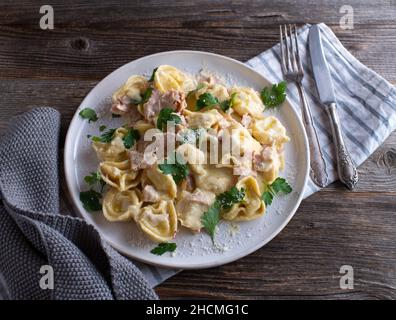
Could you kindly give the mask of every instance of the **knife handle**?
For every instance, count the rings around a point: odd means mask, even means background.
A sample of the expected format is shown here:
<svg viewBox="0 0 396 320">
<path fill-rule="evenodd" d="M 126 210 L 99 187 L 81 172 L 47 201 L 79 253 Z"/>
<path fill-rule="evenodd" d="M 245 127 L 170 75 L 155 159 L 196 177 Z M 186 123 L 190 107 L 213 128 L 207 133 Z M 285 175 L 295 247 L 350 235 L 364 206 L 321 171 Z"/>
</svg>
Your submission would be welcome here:
<svg viewBox="0 0 396 320">
<path fill-rule="evenodd" d="M 339 178 L 351 191 L 355 186 L 358 181 L 358 173 L 356 168 L 343 140 L 341 125 L 339 120 L 336 103 L 332 103 L 327 106 L 326 110 L 330 120 L 331 128 L 333 136 L 333 140 L 335 145 L 337 161 L 337 167 Z"/>
<path fill-rule="evenodd" d="M 302 108 L 303 121 L 306 131 L 308 139 L 310 152 L 310 176 L 313 182 L 317 185 L 321 187 L 325 187 L 327 183 L 328 177 L 326 168 L 326 164 L 321 149 L 319 142 L 317 133 L 314 125 L 308 101 L 306 97 L 305 90 L 299 82 L 295 82 L 299 93 Z"/>
</svg>

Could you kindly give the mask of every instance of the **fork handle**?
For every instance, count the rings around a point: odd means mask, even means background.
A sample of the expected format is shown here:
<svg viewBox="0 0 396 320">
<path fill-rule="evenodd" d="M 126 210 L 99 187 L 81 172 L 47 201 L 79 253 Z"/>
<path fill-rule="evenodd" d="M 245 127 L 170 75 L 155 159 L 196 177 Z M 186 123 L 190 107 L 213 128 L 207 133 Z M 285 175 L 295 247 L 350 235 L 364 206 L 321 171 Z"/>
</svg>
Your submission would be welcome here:
<svg viewBox="0 0 396 320">
<path fill-rule="evenodd" d="M 306 131 L 308 139 L 309 144 L 310 156 L 310 176 L 313 182 L 317 185 L 321 187 L 325 187 L 327 183 L 328 177 L 325 160 L 324 159 L 319 142 L 318 137 L 313 121 L 309 104 L 306 95 L 305 91 L 300 82 L 296 82 L 296 84 L 299 94 L 302 110 L 303 121 Z"/>
<path fill-rule="evenodd" d="M 358 180 L 358 174 L 357 170 L 349 153 L 344 142 L 342 134 L 341 126 L 338 115 L 336 103 L 332 103 L 326 106 L 326 110 L 329 117 L 333 136 L 333 140 L 335 145 L 337 161 L 337 167 L 339 178 L 351 191 L 354 188 Z"/>
</svg>

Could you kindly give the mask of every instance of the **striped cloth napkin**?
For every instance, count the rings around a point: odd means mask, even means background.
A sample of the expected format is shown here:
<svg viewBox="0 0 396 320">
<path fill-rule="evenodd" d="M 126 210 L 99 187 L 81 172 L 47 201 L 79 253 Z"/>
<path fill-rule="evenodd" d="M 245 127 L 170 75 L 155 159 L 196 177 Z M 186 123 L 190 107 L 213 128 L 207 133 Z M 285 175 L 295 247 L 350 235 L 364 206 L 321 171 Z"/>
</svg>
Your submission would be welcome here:
<svg viewBox="0 0 396 320">
<path fill-rule="evenodd" d="M 396 127 L 396 88 L 379 75 L 362 64 L 350 53 L 343 46 L 329 27 L 324 24 L 320 24 L 322 41 L 332 77 L 337 100 L 339 117 L 343 128 L 345 142 L 354 161 L 357 166 L 364 162 L 382 143 Z M 303 85 L 306 91 L 324 155 L 329 176 L 329 184 L 338 179 L 330 126 L 327 115 L 319 100 L 312 74 L 308 45 L 308 36 L 310 25 L 307 24 L 298 31 L 300 55 L 303 63 L 304 74 Z M 273 83 L 277 83 L 283 80 L 280 63 L 280 45 L 278 44 L 272 48 L 249 60 L 245 63 L 260 73 Z M 174 270 L 143 266 L 140 266 L 152 285 L 157 285 L 178 271 Z M 294 85 L 289 85 L 287 95 L 292 105 L 300 114 L 300 104 L 297 90 Z M 320 189 L 310 179 L 303 198 L 307 197 Z"/>
</svg>

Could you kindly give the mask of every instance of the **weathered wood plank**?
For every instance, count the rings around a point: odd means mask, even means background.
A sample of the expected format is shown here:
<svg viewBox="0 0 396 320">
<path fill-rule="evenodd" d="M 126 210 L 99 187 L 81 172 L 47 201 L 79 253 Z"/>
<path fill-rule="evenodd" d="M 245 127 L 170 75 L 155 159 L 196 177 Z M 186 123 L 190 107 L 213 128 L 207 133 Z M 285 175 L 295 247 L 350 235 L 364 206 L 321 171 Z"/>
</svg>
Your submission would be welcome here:
<svg viewBox="0 0 396 320">
<path fill-rule="evenodd" d="M 144 28 L 149 24 L 156 27 L 160 22 L 170 27 L 180 26 L 180 21 L 197 21 L 201 23 L 208 21 L 213 23 L 212 27 L 216 27 L 219 23 L 223 26 L 222 20 L 228 23 L 242 23 L 246 20 L 250 20 L 260 18 L 264 20 L 268 18 L 280 17 L 289 21 L 319 21 L 327 23 L 334 23 L 339 21 L 343 14 L 339 12 L 340 8 L 346 4 L 344 0 L 328 1 L 298 1 L 294 0 L 278 1 L 268 1 L 252 0 L 248 1 L 240 0 L 230 2 L 206 0 L 189 1 L 179 0 L 168 2 L 157 0 L 143 0 L 130 2 L 120 1 L 71 1 L 54 0 L 50 2 L 57 16 L 56 20 L 60 26 L 84 26 L 100 29 L 111 27 L 126 28 Z M 396 9 L 393 2 L 388 0 L 381 0 L 366 2 L 351 0 L 346 3 L 353 8 L 355 17 L 354 21 L 355 25 L 364 24 L 382 24 L 388 22 L 394 22 Z M 1 15 L 1 24 L 7 25 L 38 24 L 40 7 L 43 2 L 26 0 L 18 1 L 7 0 L 0 3 Z M 90 14 L 87 20 L 87 10 Z"/>
<path fill-rule="evenodd" d="M 236 262 L 214 269 L 195 271 L 184 271 L 158 287 L 157 291 L 162 298 L 182 297 L 201 298 L 246 298 L 296 297 L 305 298 L 315 296 L 319 298 L 396 298 L 396 254 L 394 247 L 396 236 L 394 230 L 396 226 L 395 193 L 384 193 L 372 198 L 370 193 L 339 193 L 320 192 L 304 202 L 288 226 L 273 240 L 263 248 Z M 351 265 L 354 269 L 355 282 L 353 290 L 342 290 L 339 285 L 340 275 L 339 270 L 342 265 Z M 342 200 L 333 205 L 335 196 Z"/>
<path fill-rule="evenodd" d="M 394 49 L 396 45 L 395 24 L 396 8 L 387 1 L 365 4 L 358 2 L 352 3 L 356 16 L 354 30 L 342 30 L 339 26 L 340 15 L 338 11 L 343 2 L 319 5 L 313 4 L 302 6 L 295 1 L 278 3 L 256 2 L 234 2 L 225 6 L 223 2 L 203 1 L 177 3 L 151 2 L 125 3 L 120 7 L 114 2 L 93 5 L 89 3 L 76 5 L 67 5 L 62 2 L 54 2 L 55 18 L 55 29 L 50 31 L 42 31 L 38 25 L 39 18 L 38 5 L 33 5 L 29 1 L 24 5 L 0 4 L 0 10 L 3 14 L 0 20 L 0 74 L 2 78 L 11 78 L 15 77 L 100 79 L 119 66 L 139 57 L 156 52 L 179 49 L 188 49 L 210 51 L 223 54 L 244 61 L 269 48 L 278 41 L 278 24 L 286 21 L 299 23 L 324 21 L 330 25 L 348 49 L 367 65 L 380 73 L 390 81 L 395 81 L 396 66 L 392 61 Z M 90 20 L 85 17 L 86 11 L 90 10 Z"/>
<path fill-rule="evenodd" d="M 43 34 L 44 31 L 26 29 L 22 27 L 0 27 L 0 73 L 2 78 L 59 78 L 100 79 L 120 66 L 137 58 L 156 52 L 187 49 L 209 51 L 232 57 L 241 61 L 245 61 L 278 43 L 278 23 L 270 27 L 245 30 L 226 28 L 213 30 L 209 28 L 199 29 L 185 29 L 175 30 L 158 28 L 143 30 L 104 31 L 100 32 L 81 29 L 74 29 L 68 32 L 59 29 Z M 351 37 L 347 32 L 335 30 L 340 39 L 346 47 L 364 63 L 391 81 L 395 81 L 396 65 L 391 61 L 396 43 L 396 37 L 388 37 L 389 27 L 384 25 L 383 29 L 357 28 Z M 207 38 L 211 33 L 211 41 Z"/>
</svg>

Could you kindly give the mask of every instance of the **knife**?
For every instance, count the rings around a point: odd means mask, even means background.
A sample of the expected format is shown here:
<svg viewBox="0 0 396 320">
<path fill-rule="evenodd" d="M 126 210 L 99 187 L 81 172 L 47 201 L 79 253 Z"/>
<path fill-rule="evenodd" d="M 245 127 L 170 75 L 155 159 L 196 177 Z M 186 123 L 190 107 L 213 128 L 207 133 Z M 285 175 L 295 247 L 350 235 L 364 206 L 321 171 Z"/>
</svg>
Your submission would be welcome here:
<svg viewBox="0 0 396 320">
<path fill-rule="evenodd" d="M 323 104 L 330 121 L 333 139 L 335 145 L 337 162 L 337 169 L 340 180 L 351 190 L 354 188 L 358 180 L 358 173 L 356 168 L 344 142 L 341 125 L 338 115 L 337 108 L 337 102 L 335 96 L 331 75 L 324 54 L 320 33 L 320 29 L 318 25 L 314 25 L 310 28 L 309 35 L 309 48 L 314 78 L 321 103 Z"/>
</svg>

